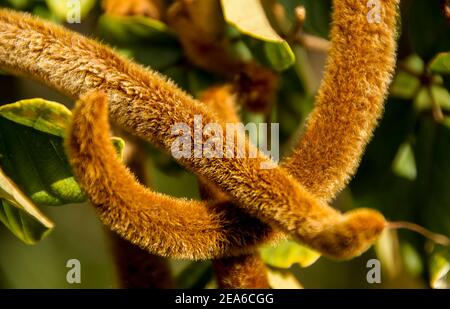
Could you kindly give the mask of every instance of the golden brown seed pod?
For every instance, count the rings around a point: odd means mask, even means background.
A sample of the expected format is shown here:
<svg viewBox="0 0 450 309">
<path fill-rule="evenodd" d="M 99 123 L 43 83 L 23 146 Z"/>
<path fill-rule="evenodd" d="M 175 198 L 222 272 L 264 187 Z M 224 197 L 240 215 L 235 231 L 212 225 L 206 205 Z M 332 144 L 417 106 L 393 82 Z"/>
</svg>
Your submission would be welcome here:
<svg viewBox="0 0 450 309">
<path fill-rule="evenodd" d="M 109 140 L 109 127 L 107 121 L 106 96 L 102 93 L 94 92 L 78 102 L 73 114 L 73 122 L 69 136 L 68 145 L 70 161 L 80 183 L 87 192 L 92 202 L 97 208 L 104 223 L 124 237 L 153 252 L 174 257 L 204 258 L 221 248 L 227 240 L 221 235 L 223 226 L 230 224 L 226 216 L 236 216 L 230 203 L 225 203 L 227 209 L 220 208 L 223 203 L 209 207 L 197 202 L 171 198 L 150 191 L 136 182 L 132 176 L 115 156 L 113 146 Z M 288 209 L 284 213 L 278 210 L 278 218 L 285 219 L 284 223 L 287 228 L 291 227 L 298 239 L 326 255 L 337 258 L 348 258 L 359 254 L 368 248 L 385 226 L 384 218 L 373 210 L 358 210 L 342 216 L 335 210 L 320 204 L 314 204 L 314 199 L 305 191 L 298 191 L 293 194 L 301 194 L 312 201 L 308 208 Z M 266 175 L 266 189 L 261 190 L 257 181 L 254 186 L 266 194 L 269 186 L 274 186 L 279 195 L 264 195 L 263 198 L 275 200 L 282 198 L 290 199 L 289 187 L 290 183 Z M 234 226 L 244 235 L 249 234 L 241 228 L 249 225 Z M 235 217 L 245 221 L 245 217 Z M 277 170 L 282 176 L 283 170 Z M 247 247 L 249 251 L 255 248 Z M 234 254 L 231 249 L 228 254 Z"/>
<path fill-rule="evenodd" d="M 153 192 L 138 184 L 132 175 L 116 157 L 109 139 L 106 98 L 103 93 L 94 93 L 78 102 L 73 112 L 73 118 L 67 146 L 76 176 L 85 189 L 91 201 L 95 206 L 103 223 L 124 238 L 153 253 L 176 258 L 203 259 L 234 255 L 247 251 L 251 252 L 262 239 L 268 240 L 275 235 L 257 220 L 247 216 L 230 204 L 220 202 L 215 204 L 172 198 L 165 195 Z M 247 232 L 243 227 L 254 226 L 254 230 Z"/>
<path fill-rule="evenodd" d="M 162 115 L 172 116 L 171 120 L 182 120 L 189 119 L 193 111 L 202 112 L 195 102 L 162 80 L 158 75 L 147 72 L 115 56 L 108 50 L 91 41 L 21 15 L 2 11 L 0 15 L 0 58 L 2 66 L 16 72 L 33 76 L 74 97 L 89 90 L 99 87 L 106 90 L 111 100 L 111 113 L 113 118 L 125 127 L 161 146 L 167 143 L 163 138 L 164 130 L 158 131 L 151 127 L 152 109 L 157 106 L 164 110 L 154 113 L 155 117 Z M 205 162 L 200 160 L 189 167 L 212 180 L 224 190 L 233 195 L 240 205 L 267 222 L 278 224 L 297 235 L 299 239 L 314 247 L 314 241 L 322 248 L 331 250 L 333 256 L 340 257 L 358 253 L 369 245 L 363 241 L 367 239 L 352 236 L 350 232 L 357 224 L 353 220 L 364 222 L 368 220 L 375 224 L 380 223 L 382 218 L 377 213 L 363 212 L 343 217 L 331 209 L 315 202 L 313 197 L 290 179 L 288 174 L 277 168 L 275 172 L 275 188 L 288 188 L 282 193 L 260 182 L 273 175 L 260 170 L 246 175 L 246 179 L 229 177 L 232 171 L 254 171 L 258 160 L 242 160 Z M 367 35 L 362 25 L 356 26 L 348 21 L 334 31 L 340 35 L 335 41 L 336 45 L 352 44 L 341 39 L 354 29 L 361 35 Z M 395 20 L 388 20 L 375 27 L 384 29 L 391 35 L 372 42 L 389 48 L 393 38 Z M 359 16 L 366 13 L 366 8 L 352 1 L 341 1 L 345 4 L 349 2 L 354 9 L 352 13 L 357 15 L 356 21 L 362 22 Z M 383 9 L 390 14 L 396 10 L 396 1 L 384 1 Z M 277 201 L 279 207 L 272 207 L 274 203 L 260 204 L 261 199 Z M 341 242 L 332 243 L 334 235 L 342 233 Z M 379 224 L 376 229 L 361 234 L 374 235 L 383 224 Z M 6 50 L 17 47 L 18 53 L 12 56 Z M 176 112 L 174 107 L 181 104 L 185 110 Z M 348 251 L 343 254 L 334 254 L 340 248 Z M 337 5 L 334 18 L 340 18 Z M 156 128 L 167 128 L 165 121 Z M 340 51 L 345 53 L 344 46 L 339 46 Z M 341 68 L 344 76 L 347 68 Z M 256 192 L 251 190 L 261 185 Z M 240 182 L 245 180 L 245 186 Z"/>
<path fill-rule="evenodd" d="M 395 65 L 396 55 L 396 24 L 398 0 L 380 0 L 381 10 L 380 23 L 371 23 L 365 1 L 345 0 L 334 0 L 333 26 L 331 32 L 331 45 L 324 76 L 315 101 L 315 107 L 309 117 L 306 131 L 301 138 L 292 155 L 284 162 L 284 166 L 288 166 L 292 175 L 296 178 L 318 197 L 325 201 L 330 200 L 345 186 L 356 169 L 365 147 L 370 139 L 383 110 L 384 103 Z"/>
<path fill-rule="evenodd" d="M 266 289 L 270 288 L 268 280 L 266 266 L 260 258 L 258 253 L 248 255 L 244 255 L 237 257 L 225 258 L 214 261 L 214 269 L 218 283 L 218 287 L 224 289 Z"/>
</svg>

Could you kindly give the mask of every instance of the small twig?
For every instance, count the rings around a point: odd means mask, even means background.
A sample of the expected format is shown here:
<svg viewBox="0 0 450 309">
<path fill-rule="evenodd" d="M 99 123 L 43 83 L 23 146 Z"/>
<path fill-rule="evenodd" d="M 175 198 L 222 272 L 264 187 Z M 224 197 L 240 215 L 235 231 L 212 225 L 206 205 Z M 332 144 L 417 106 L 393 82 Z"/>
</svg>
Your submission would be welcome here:
<svg viewBox="0 0 450 309">
<path fill-rule="evenodd" d="M 389 222 L 388 224 L 388 228 L 391 229 L 406 229 L 420 234 L 432 241 L 443 246 L 449 247 L 450 245 L 450 238 L 444 235 L 432 232 L 421 226 L 410 222 L 399 221 L 397 222 Z"/>
<path fill-rule="evenodd" d="M 295 38 L 295 42 L 296 42 L 304 46 L 309 49 L 318 51 L 327 52 L 329 52 L 328 51 L 330 47 L 330 42 L 327 40 L 313 35 L 302 33 Z"/>
</svg>

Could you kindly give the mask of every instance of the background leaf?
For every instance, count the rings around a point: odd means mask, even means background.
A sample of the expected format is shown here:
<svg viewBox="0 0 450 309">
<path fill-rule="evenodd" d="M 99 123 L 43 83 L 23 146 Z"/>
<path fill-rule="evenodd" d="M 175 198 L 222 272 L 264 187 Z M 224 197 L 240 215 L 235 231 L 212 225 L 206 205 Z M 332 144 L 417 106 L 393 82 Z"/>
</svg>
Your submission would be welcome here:
<svg viewBox="0 0 450 309">
<path fill-rule="evenodd" d="M 66 0 L 45 0 L 46 4 L 55 15 L 62 20 L 66 20 L 69 13 L 72 8 L 71 4 L 74 1 Z M 79 0 L 80 4 L 80 8 L 81 18 L 85 17 L 92 9 L 96 5 L 96 0 Z"/>
<path fill-rule="evenodd" d="M 450 288 L 450 255 L 448 251 L 444 250 L 440 250 L 431 256 L 430 263 L 430 283 L 431 287 L 435 288 L 446 289 Z"/>
<path fill-rule="evenodd" d="M 40 212 L 40 211 L 20 190 L 0 169 L 0 220 L 11 232 L 25 243 L 28 244 L 33 244 L 45 237 L 50 232 L 53 227 L 53 223 Z"/>
<path fill-rule="evenodd" d="M 444 53 L 440 53 L 433 58 L 429 65 L 430 70 L 436 73 L 441 74 L 450 74 L 450 52 L 446 52 Z"/>
<path fill-rule="evenodd" d="M 266 15 L 264 8 L 260 0 L 248 0 L 244 1 L 238 0 L 222 0 L 221 2 L 226 22 L 233 26 L 243 34 L 263 42 L 262 44 L 265 56 L 269 65 L 276 70 L 282 71 L 293 65 L 295 61 L 295 56 L 289 45 L 272 27 L 269 20 Z M 257 50 L 261 48 L 253 48 L 252 51 Z"/>
<path fill-rule="evenodd" d="M 300 245 L 296 242 L 291 240 L 281 242 L 277 247 L 267 246 L 260 249 L 261 256 L 265 263 L 269 265 L 274 267 L 286 269 L 290 268 L 293 264 L 298 264 L 303 267 L 307 267 L 313 264 L 320 256 L 320 254 L 304 246 Z"/>
<path fill-rule="evenodd" d="M 64 105 L 54 102 L 38 98 L 33 99 L 22 100 L 15 103 L 4 105 L 0 107 L 0 116 L 19 124 L 36 129 L 37 130 L 57 136 L 64 137 L 67 126 L 70 122 L 71 116 L 71 111 L 67 109 Z"/>
<path fill-rule="evenodd" d="M 63 137 L 66 129 L 70 122 L 71 112 L 61 104 L 40 99 L 29 99 L 0 107 L 0 164 L 5 172 L 33 201 L 39 205 L 56 206 L 73 203 L 80 203 L 85 201 L 85 197 L 73 175 L 65 153 Z M 120 152 L 123 148 L 123 141 L 116 139 L 112 140 Z"/>
</svg>

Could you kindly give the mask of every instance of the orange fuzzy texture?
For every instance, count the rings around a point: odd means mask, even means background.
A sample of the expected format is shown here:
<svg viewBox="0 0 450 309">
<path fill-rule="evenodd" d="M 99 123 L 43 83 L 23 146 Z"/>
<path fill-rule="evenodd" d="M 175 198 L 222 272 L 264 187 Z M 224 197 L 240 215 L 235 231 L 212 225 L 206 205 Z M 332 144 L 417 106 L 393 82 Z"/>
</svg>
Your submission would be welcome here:
<svg viewBox="0 0 450 309">
<path fill-rule="evenodd" d="M 133 176 L 115 156 L 110 156 L 114 151 L 108 135 L 109 130 L 105 96 L 100 93 L 94 93 L 86 100 L 79 101 L 73 113 L 73 122 L 67 145 L 70 155 L 70 160 L 79 181 L 85 189 L 96 208 L 103 223 L 123 237 L 151 252 L 164 256 L 194 259 L 205 259 L 252 252 L 259 241 L 273 238 L 273 233 L 257 220 L 246 215 L 228 203 L 206 203 L 173 198 L 165 195 L 153 192 L 137 183 Z M 249 233 L 243 228 L 253 226 Z"/>
<path fill-rule="evenodd" d="M 358 166 L 365 147 L 371 138 L 375 127 L 383 111 L 384 103 L 395 65 L 396 55 L 396 46 L 395 37 L 398 0 L 381 0 L 382 14 L 380 24 L 370 24 L 366 18 L 367 11 L 366 1 L 350 0 L 334 0 L 333 26 L 331 32 L 331 46 L 323 79 L 316 98 L 315 107 L 309 117 L 306 130 L 291 156 L 284 163 L 294 177 L 300 180 L 315 196 L 327 201 L 333 198 L 348 182 Z"/>
<path fill-rule="evenodd" d="M 171 144 L 171 139 L 167 137 L 167 129 L 175 122 L 192 119 L 193 114 L 202 114 L 206 123 L 215 118 L 196 102 L 154 73 L 147 71 L 116 56 L 112 52 L 96 43 L 46 23 L 38 22 L 23 15 L 2 10 L 0 14 L 0 56 L 2 67 L 26 75 L 30 75 L 74 97 L 96 88 L 105 89 L 111 101 L 110 111 L 113 119 L 126 128 L 164 148 Z M 270 171 L 258 169 L 258 160 L 216 160 L 197 159 L 182 161 L 185 165 L 212 181 L 229 194 L 248 212 L 295 235 L 299 240 L 328 255 L 343 258 L 358 254 L 365 249 L 384 226 L 384 220 L 378 213 L 366 210 L 360 210 L 344 216 L 317 201 L 285 172 L 278 168 Z M 395 21 L 387 17 L 395 15 L 396 1 L 385 1 L 383 7 L 386 13 L 381 25 L 370 25 L 364 20 L 365 27 L 358 27 L 366 13 L 365 5 L 351 1 L 337 1 L 334 19 L 337 24 L 341 18 L 348 23 L 335 26 L 334 35 L 338 34 L 341 38 L 333 38 L 336 43 L 342 45 L 342 36 L 349 36 L 356 29 L 358 35 L 379 34 L 379 40 L 368 40 L 364 43 L 384 46 L 381 58 L 391 54 Z M 151 250 L 156 244 L 146 240 L 149 235 L 144 233 L 133 234 L 133 226 L 127 223 L 130 217 L 123 215 L 112 226 L 129 239 Z M 253 240 L 259 239 L 250 225 L 236 228 L 253 235 Z M 202 248 L 189 254 L 194 256 L 214 255 Z M 82 132 L 87 136 L 101 134 L 97 132 Z M 13 56 L 8 52 L 12 47 L 18 50 Z M 348 74 L 349 68 L 342 68 L 341 75 Z M 181 252 L 174 250 L 180 257 L 189 250 Z M 108 189 L 105 193 L 114 195 L 117 193 Z M 377 69 L 391 72 L 391 67 Z M 363 75 L 361 79 L 366 80 L 369 76 Z M 203 246 L 203 242 L 197 242 L 197 246 Z M 109 185 L 116 180 L 108 179 Z M 386 92 L 377 94 L 382 98 Z M 100 164 L 98 168 L 102 168 L 102 162 L 94 162 Z M 98 183 L 101 178 L 90 183 Z M 390 34 L 382 38 L 383 33 Z M 207 213 L 208 221 L 212 217 Z M 194 237 L 187 232 L 187 237 Z M 346 6 L 353 8 L 350 12 Z M 350 22 L 349 13 L 353 15 Z M 79 141 L 81 147 L 85 142 Z M 164 244 L 169 247 L 170 241 Z M 208 247 L 213 251 L 216 247 Z M 271 179 L 270 184 L 265 181 Z"/>
<path fill-rule="evenodd" d="M 249 227 L 246 216 L 236 214 L 231 203 L 220 203 L 206 206 L 198 202 L 171 198 L 151 191 L 140 185 L 114 154 L 114 148 L 109 140 L 106 99 L 105 94 L 94 92 L 78 102 L 73 114 L 73 123 L 69 135 L 68 146 L 71 164 L 80 183 L 86 190 L 92 202 L 97 208 L 103 222 L 124 237 L 153 252 L 174 257 L 203 258 L 214 256 L 218 250 L 223 249 L 225 240 L 227 244 L 232 234 L 223 235 L 223 227 L 229 225 L 236 230 L 234 234 L 245 235 L 249 233 L 244 229 Z M 385 226 L 384 218 L 375 211 L 361 209 L 342 216 L 334 209 L 318 204 L 312 204 L 307 217 L 300 215 L 288 219 L 286 223 L 299 222 L 303 232 L 296 235 L 301 241 L 331 257 L 340 258 L 348 258 L 359 254 L 368 248 Z M 272 178 L 271 186 L 277 186 L 281 196 L 287 192 L 288 183 L 274 183 Z M 234 218 L 239 225 L 233 225 L 226 216 Z M 254 248 L 247 246 L 248 253 Z M 269 195 L 268 199 L 278 199 Z M 227 254 L 234 255 L 231 249 Z"/>
<path fill-rule="evenodd" d="M 217 283 L 219 288 L 235 289 L 238 288 L 244 289 L 269 288 L 269 284 L 267 276 L 267 269 L 256 250 L 254 253 L 244 255 L 213 260 L 213 266 Z M 239 123 L 240 120 L 235 103 L 235 97 L 232 93 L 232 86 L 228 85 L 212 87 L 206 90 L 201 97 L 201 101 L 213 111 L 214 111 L 221 120 L 226 123 Z M 227 201 L 231 202 L 225 194 L 201 178 L 199 184 L 201 197 L 205 200 L 220 201 L 222 202 Z"/>
<path fill-rule="evenodd" d="M 249 255 L 244 255 L 237 257 L 225 258 L 214 261 L 214 269 L 218 283 L 218 287 L 222 289 L 269 289 L 270 287 L 267 276 L 267 271 L 266 266 L 257 253 Z"/>
</svg>

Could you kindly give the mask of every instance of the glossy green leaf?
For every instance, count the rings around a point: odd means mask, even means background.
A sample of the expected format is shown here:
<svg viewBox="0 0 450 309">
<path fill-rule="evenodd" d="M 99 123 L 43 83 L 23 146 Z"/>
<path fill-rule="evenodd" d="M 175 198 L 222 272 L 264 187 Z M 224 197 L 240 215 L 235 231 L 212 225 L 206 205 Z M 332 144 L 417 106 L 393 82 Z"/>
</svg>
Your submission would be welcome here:
<svg viewBox="0 0 450 309">
<path fill-rule="evenodd" d="M 242 33 L 253 38 L 264 42 L 263 47 L 265 56 L 269 65 L 276 70 L 282 71 L 293 65 L 295 61 L 295 56 L 289 45 L 272 27 L 262 5 L 261 0 L 248 0 L 244 1 L 238 0 L 221 0 L 222 6 L 226 22 L 238 29 Z"/>
<path fill-rule="evenodd" d="M 54 102 L 38 98 L 32 99 L 22 100 L 15 103 L 4 105 L 0 107 L 0 116 L 19 124 L 47 133 L 64 138 L 67 126 L 70 122 L 71 116 L 71 112 L 64 105 Z"/>
<path fill-rule="evenodd" d="M 440 53 L 433 58 L 429 65 L 430 70 L 434 72 L 434 73 L 443 74 L 450 74 L 450 52 L 446 52 L 444 53 Z"/>
<path fill-rule="evenodd" d="M 69 0 L 44 0 L 49 8 L 58 18 L 62 20 L 66 20 L 70 14 L 73 14 L 74 10 L 79 9 L 81 18 L 85 17 L 93 8 L 97 0 L 81 0 L 77 1 Z"/>
<path fill-rule="evenodd" d="M 400 176 L 412 181 L 416 179 L 417 173 L 416 164 L 413 151 L 411 146 L 409 143 L 405 143 L 400 146 L 396 156 L 393 162 L 393 170 L 396 175 Z"/>
<path fill-rule="evenodd" d="M 265 246 L 260 249 L 261 256 L 265 263 L 269 265 L 274 267 L 287 269 L 288 268 L 295 264 L 298 264 L 302 267 L 307 267 L 311 265 L 317 261 L 320 256 L 320 254 L 306 247 L 301 245 L 294 241 L 290 240 L 287 240 L 282 242 L 278 245 L 274 247 L 272 246 Z"/>
<path fill-rule="evenodd" d="M 11 232 L 25 243 L 28 244 L 33 244 L 45 237 L 50 232 L 53 227 L 53 223 L 49 219 L 45 217 L 29 198 L 16 186 L 14 182 L 5 175 L 0 168 L 0 220 Z"/>
<path fill-rule="evenodd" d="M 85 197 L 73 175 L 65 153 L 63 137 L 66 129 L 70 122 L 71 114 L 63 105 L 41 99 L 30 99 L 11 104 L 5 105 L 0 108 L 0 164 L 5 172 L 33 201 L 39 205 L 55 206 L 72 203 L 79 203 L 85 201 Z M 114 143 L 119 150 L 123 148 L 123 141 L 115 139 Z"/>
<path fill-rule="evenodd" d="M 450 254 L 448 250 L 440 250 L 432 255 L 430 259 L 430 287 L 437 289 L 450 289 Z"/>
</svg>

